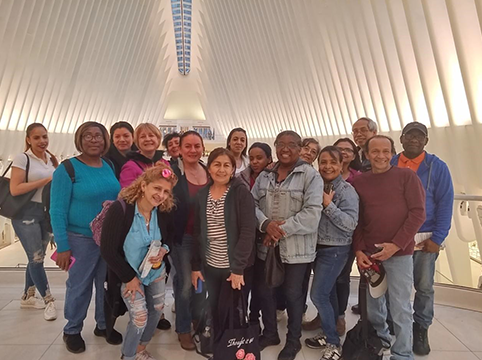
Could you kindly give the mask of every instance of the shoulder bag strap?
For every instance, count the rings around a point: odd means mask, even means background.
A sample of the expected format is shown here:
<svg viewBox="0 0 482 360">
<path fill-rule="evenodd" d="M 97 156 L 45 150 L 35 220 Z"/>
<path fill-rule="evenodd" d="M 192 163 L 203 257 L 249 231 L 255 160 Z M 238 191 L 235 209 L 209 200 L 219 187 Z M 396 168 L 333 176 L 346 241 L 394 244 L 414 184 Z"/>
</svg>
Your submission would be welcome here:
<svg viewBox="0 0 482 360">
<path fill-rule="evenodd" d="M 28 183 L 28 177 L 30 165 L 30 159 L 27 153 L 24 153 L 27 159 L 26 168 L 26 183 Z"/>
<path fill-rule="evenodd" d="M 13 160 L 7 167 L 5 171 L 4 172 L 1 177 L 4 178 L 7 173 L 10 169 L 13 163 Z"/>
</svg>

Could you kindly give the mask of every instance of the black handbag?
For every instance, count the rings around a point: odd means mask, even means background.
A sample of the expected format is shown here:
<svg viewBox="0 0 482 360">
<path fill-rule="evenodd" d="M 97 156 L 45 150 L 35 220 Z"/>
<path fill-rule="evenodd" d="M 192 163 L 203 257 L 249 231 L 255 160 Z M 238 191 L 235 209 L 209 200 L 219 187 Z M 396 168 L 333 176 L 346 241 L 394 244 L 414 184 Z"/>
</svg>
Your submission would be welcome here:
<svg viewBox="0 0 482 360">
<path fill-rule="evenodd" d="M 10 191 L 10 179 L 5 177 L 6 174 L 11 167 L 13 162 L 12 161 L 7 168 L 0 179 L 0 216 L 1 216 L 11 219 L 15 218 L 20 214 L 23 207 L 29 203 L 36 192 L 36 189 L 24 194 L 16 196 L 13 196 Z M 26 153 L 25 156 L 27 157 L 26 172 L 26 182 L 28 182 L 28 174 L 30 165 L 30 161 L 29 157 Z"/>
<path fill-rule="evenodd" d="M 209 303 L 209 298 L 206 298 L 203 303 L 201 316 L 197 327 L 193 335 L 193 342 L 195 343 L 196 349 L 195 349 L 198 354 L 206 358 L 210 359 L 213 352 L 214 343 L 213 326 L 213 320 L 211 310 Z"/>
<path fill-rule="evenodd" d="M 281 260 L 280 254 L 279 245 L 268 247 L 267 256 L 266 256 L 264 276 L 265 276 L 265 281 L 268 287 L 273 288 L 279 287 L 283 284 L 285 275 L 284 266 Z"/>
<path fill-rule="evenodd" d="M 246 299 L 244 297 L 242 291 L 232 289 L 230 284 L 226 284 L 221 292 L 220 298 L 226 304 L 224 321 L 222 323 L 225 328 L 219 340 L 215 339 L 215 344 L 214 349 L 213 360 L 256 360 L 260 359 L 260 350 L 258 342 L 259 332 L 259 325 L 250 325 L 248 320 Z"/>
</svg>

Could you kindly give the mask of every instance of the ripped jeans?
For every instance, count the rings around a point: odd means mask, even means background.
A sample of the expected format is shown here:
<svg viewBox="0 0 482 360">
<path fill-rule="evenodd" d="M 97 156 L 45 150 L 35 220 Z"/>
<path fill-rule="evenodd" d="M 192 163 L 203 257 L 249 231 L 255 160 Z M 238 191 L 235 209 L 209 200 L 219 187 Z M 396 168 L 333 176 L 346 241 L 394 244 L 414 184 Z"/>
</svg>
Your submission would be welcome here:
<svg viewBox="0 0 482 360">
<path fill-rule="evenodd" d="M 35 286 L 44 300 L 49 300 L 53 299 L 50 293 L 48 282 L 44 266 L 44 260 L 47 246 L 52 235 L 47 231 L 42 203 L 29 202 L 22 210 L 22 214 L 16 219 L 12 219 L 12 225 L 26 253 L 28 260 L 26 271 L 26 275 L 24 293 L 24 297 L 29 297 L 35 295 Z"/>
<path fill-rule="evenodd" d="M 146 296 L 142 296 L 140 293 L 136 292 L 134 301 L 131 300 L 131 296 L 123 297 L 125 303 L 129 312 L 129 320 L 122 348 L 123 360 L 134 360 L 136 355 L 137 345 L 147 345 L 153 336 L 157 325 L 163 312 L 165 295 L 165 285 L 166 272 L 164 270 L 159 278 L 152 282 L 147 286 L 142 284 L 140 286 Z M 122 284 L 121 293 L 124 294 L 126 284 Z"/>
</svg>

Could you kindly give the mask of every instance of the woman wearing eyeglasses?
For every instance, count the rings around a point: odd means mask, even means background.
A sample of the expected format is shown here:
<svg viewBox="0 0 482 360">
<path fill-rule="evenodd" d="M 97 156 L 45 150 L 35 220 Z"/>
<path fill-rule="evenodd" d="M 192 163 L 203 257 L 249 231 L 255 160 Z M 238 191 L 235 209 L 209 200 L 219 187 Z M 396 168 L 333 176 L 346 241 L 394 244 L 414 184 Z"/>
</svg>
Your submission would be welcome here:
<svg viewBox="0 0 482 360">
<path fill-rule="evenodd" d="M 323 181 L 319 173 L 310 165 L 300 159 L 301 143 L 301 138 L 295 131 L 283 131 L 276 138 L 275 145 L 278 161 L 272 169 L 262 172 L 258 177 L 252 191 L 255 202 L 258 227 L 263 234 L 263 244 L 259 244 L 257 255 L 260 260 L 261 269 L 255 269 L 255 273 L 262 275 L 268 246 L 280 246 L 280 254 L 281 260 L 284 264 L 285 273 L 284 282 L 281 286 L 286 298 L 288 314 L 288 331 L 286 343 L 278 358 L 280 360 L 294 360 L 301 347 L 301 326 L 304 303 L 302 284 L 308 266 L 315 258 L 317 238 L 317 227 L 321 216 L 323 197 Z M 273 345 L 277 345 L 280 341 L 277 329 L 276 312 L 272 291 L 266 284 L 258 283 L 257 288 L 262 299 L 261 303 L 265 328 L 259 342 L 261 349 Z"/>
<path fill-rule="evenodd" d="M 68 271 L 69 275 L 66 285 L 65 306 L 64 314 L 67 321 L 63 338 L 69 352 L 78 353 L 85 351 L 85 343 L 81 336 L 83 325 L 92 296 L 92 288 L 94 283 L 96 288 L 95 303 L 95 319 L 97 324 L 94 332 L 95 336 L 107 337 L 104 309 L 104 283 L 106 276 L 106 265 L 100 255 L 100 248 L 93 240 L 90 223 L 102 209 L 103 202 L 107 200 L 115 200 L 120 190 L 120 186 L 113 169 L 102 157 L 108 151 L 110 142 L 108 132 L 102 124 L 95 122 L 85 122 L 75 132 L 75 148 L 82 154 L 69 160 L 76 176 L 71 178 L 64 163 L 57 168 L 53 175 L 51 191 L 51 221 L 58 254 L 56 263 L 63 271 Z M 106 340 L 112 344 L 119 344 L 123 341 L 120 333 L 115 332 Z M 71 265 L 72 257 L 76 261 Z"/>
<path fill-rule="evenodd" d="M 160 164 L 147 170 L 142 174 L 128 187 L 122 190 L 119 196 L 120 200 L 113 203 L 107 212 L 103 224 L 103 229 L 101 237 L 101 253 L 108 265 L 122 281 L 121 291 L 128 310 L 130 320 L 128 324 L 122 349 L 122 359 L 127 360 L 155 360 L 145 349 L 154 334 L 155 330 L 163 311 L 165 294 L 165 279 L 166 275 L 164 258 L 169 251 L 174 235 L 174 225 L 170 212 L 174 206 L 172 190 L 177 182 L 177 178 L 169 167 L 164 164 Z M 152 254 L 148 254 L 153 242 L 159 240 L 160 248 Z M 146 271 L 139 270 L 147 255 L 146 261 L 149 265 Z"/>
<path fill-rule="evenodd" d="M 343 161 L 342 178 L 346 181 L 351 184 L 355 177 L 361 174 L 360 170 L 362 166 L 359 153 L 358 153 L 356 144 L 352 140 L 348 138 L 339 138 L 333 145 L 341 152 L 343 157 Z"/>
<path fill-rule="evenodd" d="M 307 138 L 303 139 L 301 147 L 300 158 L 307 162 L 310 165 L 316 160 L 321 149 L 321 147 L 319 143 L 316 139 L 312 138 Z"/>
</svg>

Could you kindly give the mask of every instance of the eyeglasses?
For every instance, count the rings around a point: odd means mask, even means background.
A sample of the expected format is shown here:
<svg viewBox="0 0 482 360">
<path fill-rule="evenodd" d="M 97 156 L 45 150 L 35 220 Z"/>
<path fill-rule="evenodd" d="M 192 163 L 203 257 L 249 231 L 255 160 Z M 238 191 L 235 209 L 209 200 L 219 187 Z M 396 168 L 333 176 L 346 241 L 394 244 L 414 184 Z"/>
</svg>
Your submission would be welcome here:
<svg viewBox="0 0 482 360">
<path fill-rule="evenodd" d="M 86 134 L 82 136 L 83 139 L 87 141 L 91 141 L 95 139 L 96 141 L 100 141 L 104 139 L 103 135 L 97 134 L 99 135 Z"/>
<path fill-rule="evenodd" d="M 289 149 L 293 150 L 299 147 L 299 145 L 298 144 L 294 142 L 291 142 L 287 144 L 283 143 L 275 143 L 275 147 L 280 150 L 285 148 L 289 148 Z"/>
<path fill-rule="evenodd" d="M 421 133 L 415 133 L 417 134 L 410 133 L 408 133 L 403 135 L 404 138 L 409 141 L 413 140 L 422 141 L 426 139 L 426 135 L 425 135 Z"/>
<path fill-rule="evenodd" d="M 304 150 L 310 153 L 311 155 L 316 156 L 318 155 L 318 151 L 315 149 L 311 148 L 308 146 L 304 146 L 303 149 Z"/>
<path fill-rule="evenodd" d="M 343 153 L 354 154 L 354 150 L 351 148 L 349 148 L 337 147 L 338 150 Z"/>
<path fill-rule="evenodd" d="M 366 134 L 370 131 L 369 130 L 368 128 L 357 128 L 359 129 L 354 129 L 352 130 L 352 134 L 355 135 L 360 133 L 361 134 Z"/>
</svg>

